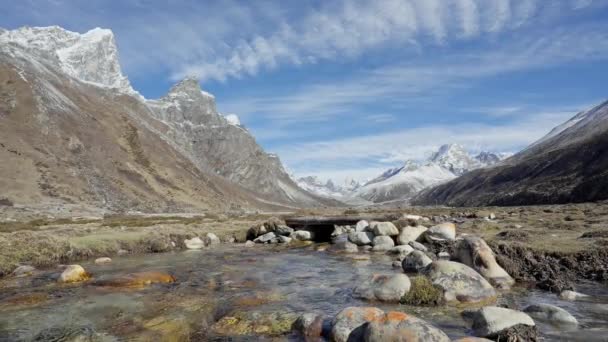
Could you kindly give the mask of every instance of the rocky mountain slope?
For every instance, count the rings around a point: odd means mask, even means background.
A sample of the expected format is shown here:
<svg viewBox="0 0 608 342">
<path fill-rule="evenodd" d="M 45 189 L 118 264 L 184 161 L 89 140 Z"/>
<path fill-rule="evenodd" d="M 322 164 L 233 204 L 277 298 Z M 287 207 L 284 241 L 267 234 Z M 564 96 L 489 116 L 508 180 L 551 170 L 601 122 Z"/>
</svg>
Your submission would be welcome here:
<svg viewBox="0 0 608 342">
<path fill-rule="evenodd" d="M 492 165 L 500 161 L 501 156 L 493 153 L 483 152 L 476 156 L 472 156 L 461 146 L 456 144 L 442 145 L 437 152 L 433 153 L 427 161 L 422 163 L 410 160 L 401 167 L 388 170 L 378 177 L 370 181 L 353 193 L 351 197 L 361 198 L 376 203 L 398 200 L 407 200 L 425 188 L 453 179 L 472 170 Z"/>
<path fill-rule="evenodd" d="M 455 206 L 547 204 L 593 201 L 608 199 L 608 101 L 589 110 L 579 113 L 565 123 L 558 126 L 544 137 L 521 152 L 493 167 L 470 172 L 456 179 L 423 192 L 413 200 L 417 204 L 443 204 Z"/>
<path fill-rule="evenodd" d="M 23 28 L 12 31 L 0 30 L 0 158 L 0 189 L 8 204 L 54 206 L 77 204 L 117 210 L 169 211 L 187 209 L 243 207 L 250 208 L 269 208 L 318 205 L 328 202 L 301 189 L 289 177 L 276 156 L 265 153 L 248 131 L 239 124 L 234 116 L 225 117 L 216 111 L 214 97 L 202 91 L 195 80 L 187 79 L 174 86 L 166 96 L 158 100 L 146 100 L 134 91 L 120 69 L 117 50 L 112 32 L 96 28 L 82 35 L 57 27 L 42 28 Z"/>
</svg>

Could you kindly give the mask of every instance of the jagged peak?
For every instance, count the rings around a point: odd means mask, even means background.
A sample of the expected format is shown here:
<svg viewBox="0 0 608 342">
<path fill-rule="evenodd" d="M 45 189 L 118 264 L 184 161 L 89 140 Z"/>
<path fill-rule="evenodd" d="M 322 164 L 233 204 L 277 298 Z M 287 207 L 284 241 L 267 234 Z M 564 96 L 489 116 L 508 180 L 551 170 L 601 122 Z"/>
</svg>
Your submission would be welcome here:
<svg viewBox="0 0 608 342">
<path fill-rule="evenodd" d="M 189 76 L 176 83 L 174 86 L 172 86 L 165 98 L 172 99 L 176 97 L 187 97 L 191 99 L 195 99 L 201 97 L 201 96 L 207 98 L 214 100 L 215 96 L 201 89 L 200 81 L 197 77 Z"/>
</svg>

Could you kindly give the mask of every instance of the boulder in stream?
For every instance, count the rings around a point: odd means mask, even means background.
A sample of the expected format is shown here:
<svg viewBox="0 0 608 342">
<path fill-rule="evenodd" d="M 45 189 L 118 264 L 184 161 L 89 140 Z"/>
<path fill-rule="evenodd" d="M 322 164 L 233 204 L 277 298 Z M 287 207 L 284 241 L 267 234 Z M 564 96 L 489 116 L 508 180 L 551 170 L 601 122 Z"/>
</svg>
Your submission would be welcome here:
<svg viewBox="0 0 608 342">
<path fill-rule="evenodd" d="M 383 251 L 381 252 L 387 251 L 394 247 L 394 243 L 393 239 L 389 236 L 376 236 L 372 242 L 373 247 L 371 251 Z"/>
<path fill-rule="evenodd" d="M 399 231 L 395 225 L 391 222 L 378 222 L 374 221 L 370 223 L 370 226 L 375 236 L 395 236 L 399 235 Z"/>
<path fill-rule="evenodd" d="M 293 323 L 292 330 L 300 335 L 304 337 L 305 341 L 320 341 L 323 331 L 324 321 L 324 317 L 320 315 L 312 313 L 305 313 L 298 317 L 297 320 Z"/>
<path fill-rule="evenodd" d="M 411 284 L 407 275 L 403 274 L 376 274 L 359 286 L 354 291 L 354 296 L 368 300 L 376 300 L 386 302 L 399 302 L 404 295 L 410 290 Z"/>
<path fill-rule="evenodd" d="M 349 241 L 359 246 L 371 245 L 372 241 L 373 241 L 374 237 L 373 233 L 365 231 L 360 231 L 358 232 L 349 232 L 348 237 Z"/>
<path fill-rule="evenodd" d="M 499 265 L 496 260 L 492 250 L 482 238 L 475 236 L 466 236 L 456 244 L 456 258 L 465 264 L 473 268 L 483 276 L 493 285 L 503 289 L 508 289 L 515 283 L 514 279 Z"/>
<path fill-rule="evenodd" d="M 577 325 L 578 323 L 577 319 L 567 311 L 562 308 L 558 307 L 554 305 L 546 304 L 534 304 L 536 305 L 531 305 L 524 309 L 526 313 L 535 319 L 549 323 L 557 325 Z"/>
<path fill-rule="evenodd" d="M 477 272 L 473 269 L 464 264 L 450 261 L 439 260 L 433 262 L 421 272 L 428 277 L 434 285 L 441 287 L 444 292 L 444 299 L 448 302 L 473 303 L 482 302 L 491 302 L 496 299 L 497 293 L 490 283 Z"/>
<path fill-rule="evenodd" d="M 400 341 L 415 341 L 438 342 L 449 342 L 450 338 L 442 331 L 424 320 L 415 317 L 402 312 L 388 312 L 381 319 L 370 322 L 365 326 L 364 337 L 364 341 L 369 342 Z"/>
<path fill-rule="evenodd" d="M 402 263 L 402 267 L 405 273 L 414 273 L 420 271 L 432 263 L 432 259 L 423 252 L 418 250 L 414 250 L 403 259 Z"/>
<path fill-rule="evenodd" d="M 428 229 L 425 233 L 426 240 L 431 243 L 438 241 L 454 241 L 456 237 L 456 227 L 453 223 L 449 222 L 445 222 L 434 226 Z"/>
<path fill-rule="evenodd" d="M 538 331 L 533 320 L 530 316 L 523 312 L 506 308 L 490 306 L 474 311 L 464 311 L 463 318 L 472 320 L 472 326 L 475 336 L 484 337 L 498 341 L 536 341 L 538 338 Z"/>
<path fill-rule="evenodd" d="M 368 221 L 364 220 L 359 220 L 361 221 L 358 221 L 355 227 L 355 231 L 360 232 L 367 231 L 369 227 L 369 225 Z"/>
<path fill-rule="evenodd" d="M 108 257 L 101 257 L 96 259 L 95 259 L 94 263 L 98 265 L 101 265 L 108 264 L 112 263 L 112 259 Z"/>
<path fill-rule="evenodd" d="M 117 276 L 103 279 L 99 279 L 93 283 L 93 285 L 112 288 L 140 288 L 154 284 L 162 284 L 173 283 L 177 280 L 171 275 L 163 272 L 151 271 L 144 272 L 140 272 Z"/>
<path fill-rule="evenodd" d="M 339 312 L 334 318 L 332 324 L 331 336 L 335 342 L 363 341 L 364 325 L 369 322 L 380 319 L 384 316 L 384 312 L 378 308 L 372 307 L 348 307 Z"/>
<path fill-rule="evenodd" d="M 184 241 L 184 245 L 185 245 L 187 249 L 195 250 L 196 249 L 201 249 L 205 247 L 205 243 L 199 237 L 195 237 L 191 239 L 185 239 Z"/>
<path fill-rule="evenodd" d="M 407 226 L 402 228 L 399 234 L 396 239 L 397 245 L 406 245 L 414 241 L 416 241 L 429 229 L 423 226 Z"/>
<path fill-rule="evenodd" d="M 560 299 L 564 300 L 573 301 L 580 300 L 585 298 L 589 298 L 590 296 L 588 295 L 573 291 L 569 290 L 563 290 L 559 295 Z"/>
<path fill-rule="evenodd" d="M 82 266 L 78 265 L 67 265 L 63 271 L 59 276 L 58 281 L 62 283 L 71 283 L 85 281 L 90 279 L 90 274 L 86 272 Z"/>
</svg>

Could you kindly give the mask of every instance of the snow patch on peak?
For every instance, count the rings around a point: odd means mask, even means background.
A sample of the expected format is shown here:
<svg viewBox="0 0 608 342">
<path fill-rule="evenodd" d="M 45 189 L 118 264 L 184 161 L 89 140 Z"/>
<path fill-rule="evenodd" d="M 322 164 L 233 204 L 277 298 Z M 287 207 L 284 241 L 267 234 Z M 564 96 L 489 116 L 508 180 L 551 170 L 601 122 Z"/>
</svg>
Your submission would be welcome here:
<svg viewBox="0 0 608 342">
<path fill-rule="evenodd" d="M 0 43 L 18 46 L 25 51 L 43 58 L 53 64 L 65 73 L 83 82 L 92 84 L 101 87 L 115 89 L 123 93 L 140 96 L 131 86 L 129 81 L 122 73 L 119 61 L 118 52 L 113 33 L 110 29 L 95 28 L 82 34 L 66 30 L 57 26 L 48 27 L 24 27 L 10 31 L 0 31 Z"/>
<path fill-rule="evenodd" d="M 228 122 L 230 124 L 236 126 L 241 126 L 241 123 L 239 118 L 238 115 L 234 114 L 226 114 L 224 116 Z"/>
</svg>

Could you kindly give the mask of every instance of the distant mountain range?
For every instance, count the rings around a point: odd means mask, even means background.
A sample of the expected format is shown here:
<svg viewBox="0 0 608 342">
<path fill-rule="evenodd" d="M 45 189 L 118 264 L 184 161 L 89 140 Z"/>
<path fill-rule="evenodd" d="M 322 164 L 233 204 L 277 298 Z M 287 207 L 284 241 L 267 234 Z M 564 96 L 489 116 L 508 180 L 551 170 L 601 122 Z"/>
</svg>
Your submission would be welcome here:
<svg viewBox="0 0 608 342">
<path fill-rule="evenodd" d="M 588 110 L 579 113 L 571 119 L 555 128 L 547 135 L 515 155 L 491 167 L 473 171 L 451 181 L 426 190 L 413 199 L 413 203 L 424 205 L 442 204 L 456 206 L 553 204 L 562 203 L 596 201 L 608 199 L 608 100 Z"/>
<path fill-rule="evenodd" d="M 456 144 L 442 145 L 438 151 L 434 152 L 428 160 L 421 162 L 410 160 L 406 161 L 403 166 L 390 169 L 373 179 L 362 184 L 355 181 L 349 181 L 349 186 L 336 187 L 331 180 L 324 183 L 313 177 L 305 177 L 298 180 L 300 186 L 320 196 L 331 197 L 349 203 L 355 203 L 360 204 L 364 201 L 370 203 L 378 203 L 398 200 L 406 202 L 423 189 L 451 180 L 473 170 L 494 165 L 509 155 L 501 153 L 482 152 L 476 155 L 469 154 L 462 146 Z"/>
</svg>

